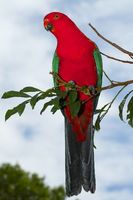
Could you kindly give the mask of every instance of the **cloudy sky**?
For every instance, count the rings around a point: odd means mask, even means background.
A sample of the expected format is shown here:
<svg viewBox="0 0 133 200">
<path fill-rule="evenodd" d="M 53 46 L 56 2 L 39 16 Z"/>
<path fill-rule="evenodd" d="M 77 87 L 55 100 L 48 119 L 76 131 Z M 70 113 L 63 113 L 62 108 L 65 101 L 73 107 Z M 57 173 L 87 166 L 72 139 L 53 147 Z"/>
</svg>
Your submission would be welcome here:
<svg viewBox="0 0 133 200">
<path fill-rule="evenodd" d="M 0 25 L 1 29 L 0 34 L 0 95 L 7 90 L 18 90 L 26 86 L 33 86 L 38 87 L 44 90 L 52 86 L 52 79 L 49 73 L 51 69 L 51 61 L 56 45 L 56 41 L 54 37 L 43 29 L 43 16 L 52 11 L 60 11 L 69 15 L 86 35 L 96 42 L 102 51 L 118 57 L 127 59 L 128 57 L 122 54 L 98 38 L 92 30 L 88 26 L 89 21 L 104 35 L 111 40 L 119 44 L 125 48 L 132 51 L 133 47 L 132 42 L 133 35 L 132 24 L 132 17 L 133 0 L 123 0 L 119 1 L 113 0 L 72 0 L 41 0 L 37 1 L 33 0 L 9 0 L 0 0 Z M 53 187 L 64 183 L 65 176 L 64 171 L 64 126 L 63 118 L 60 111 L 53 116 L 48 109 L 42 116 L 38 115 L 42 104 L 39 104 L 33 112 L 28 106 L 22 118 L 15 116 L 5 123 L 4 118 L 4 113 L 8 108 L 16 105 L 21 100 L 1 100 L 0 107 L 0 163 L 9 162 L 13 164 L 18 163 L 26 170 L 39 173 L 41 176 L 45 175 L 47 183 Z M 79 198 L 83 200 L 89 199 L 94 200 L 112 200 L 120 198 L 123 200 L 128 200 L 132 199 L 133 193 L 133 131 L 126 123 L 122 123 L 118 118 L 118 110 L 117 108 L 119 101 L 116 101 L 109 114 L 102 123 L 102 128 L 99 132 L 95 134 L 95 143 L 97 147 L 95 151 L 96 172 L 97 184 L 97 192 L 93 194 L 82 192 Z M 132 79 L 133 70 L 131 66 L 122 64 L 103 58 L 104 68 L 113 80 L 125 80 Z M 103 92 L 100 99 L 99 107 L 110 101 L 116 90 Z M 72 196 L 71 200 L 75 200 L 77 198 Z M 103 84 L 107 84 L 105 79 Z M 123 92 L 121 98 L 126 93 Z"/>
</svg>

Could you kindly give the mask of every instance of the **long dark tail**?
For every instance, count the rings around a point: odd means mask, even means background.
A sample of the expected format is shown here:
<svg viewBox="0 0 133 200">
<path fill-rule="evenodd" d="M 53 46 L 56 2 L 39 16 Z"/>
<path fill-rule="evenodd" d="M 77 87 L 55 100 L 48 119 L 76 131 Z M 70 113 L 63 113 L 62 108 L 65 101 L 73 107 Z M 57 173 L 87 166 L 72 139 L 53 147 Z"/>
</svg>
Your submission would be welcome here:
<svg viewBox="0 0 133 200">
<path fill-rule="evenodd" d="M 88 129 L 87 140 L 84 142 L 77 142 L 75 133 L 73 133 L 71 125 L 68 121 L 69 120 L 65 119 L 65 160 L 66 180 L 66 195 L 69 196 L 77 195 L 81 192 L 82 188 L 83 187 L 85 191 L 94 193 L 95 191 L 96 186 L 95 179 L 94 159 L 93 139 L 94 134 L 93 127 L 92 123 L 90 124 Z"/>
</svg>

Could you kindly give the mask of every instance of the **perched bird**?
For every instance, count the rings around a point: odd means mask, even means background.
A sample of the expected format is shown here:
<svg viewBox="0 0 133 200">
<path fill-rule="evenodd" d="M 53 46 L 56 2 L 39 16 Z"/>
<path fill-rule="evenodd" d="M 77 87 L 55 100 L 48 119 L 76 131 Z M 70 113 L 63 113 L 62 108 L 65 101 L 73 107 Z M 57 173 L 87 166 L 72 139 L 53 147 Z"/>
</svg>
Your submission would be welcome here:
<svg viewBox="0 0 133 200">
<path fill-rule="evenodd" d="M 79 86 L 88 86 L 88 88 L 94 89 L 101 86 L 102 82 L 102 61 L 100 53 L 96 44 L 84 35 L 70 18 L 64 14 L 59 12 L 52 12 L 44 17 L 44 26 L 46 30 L 51 32 L 55 36 L 57 40 L 57 45 L 54 56 L 53 61 L 53 72 L 57 73 L 61 78 L 67 82 L 71 82 L 70 81 Z M 63 114 L 65 118 L 65 161 L 66 183 L 66 195 L 69 196 L 78 195 L 81 191 L 83 187 L 86 192 L 91 191 L 89 192 L 94 193 L 96 188 L 95 171 L 94 162 L 94 144 L 93 139 L 94 135 L 93 120 L 93 116 L 96 109 L 97 104 L 98 100 L 98 96 L 89 100 L 87 95 L 80 91 L 78 91 L 78 98 L 82 101 L 87 101 L 82 106 L 80 111 L 76 117 L 72 117 L 70 111 L 69 106 L 64 107 Z"/>
</svg>

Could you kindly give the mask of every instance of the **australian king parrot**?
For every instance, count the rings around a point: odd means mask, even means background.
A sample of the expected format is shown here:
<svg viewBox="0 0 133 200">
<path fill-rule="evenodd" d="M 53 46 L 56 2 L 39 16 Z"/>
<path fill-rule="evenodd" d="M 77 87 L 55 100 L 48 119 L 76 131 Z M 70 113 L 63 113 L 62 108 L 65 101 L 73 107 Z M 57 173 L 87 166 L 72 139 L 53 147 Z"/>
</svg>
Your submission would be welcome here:
<svg viewBox="0 0 133 200">
<path fill-rule="evenodd" d="M 44 26 L 46 30 L 51 32 L 55 36 L 57 40 L 57 46 L 55 51 L 53 60 L 52 65 L 53 72 L 57 73 L 64 81 L 68 82 L 72 82 L 79 86 L 87 86 L 94 91 L 96 87 L 101 87 L 102 81 L 102 59 L 98 48 L 94 42 L 92 41 L 83 33 L 80 30 L 70 18 L 66 15 L 62 13 L 58 12 L 54 12 L 47 14 L 44 18 Z M 94 136 L 93 117 L 95 112 L 99 96 L 97 96 L 88 100 L 88 95 L 87 95 L 81 91 L 78 91 L 78 98 L 82 101 L 86 102 L 81 107 L 80 111 L 76 117 L 72 117 L 70 112 L 69 105 L 65 106 L 62 112 L 64 116 L 65 120 L 65 157 L 66 191 L 66 195 L 69 196 L 78 195 L 81 191 L 83 187 L 86 192 L 91 191 L 89 192 L 94 193 L 96 189 L 95 171 L 94 160 L 94 144 L 93 140 Z"/>
</svg>

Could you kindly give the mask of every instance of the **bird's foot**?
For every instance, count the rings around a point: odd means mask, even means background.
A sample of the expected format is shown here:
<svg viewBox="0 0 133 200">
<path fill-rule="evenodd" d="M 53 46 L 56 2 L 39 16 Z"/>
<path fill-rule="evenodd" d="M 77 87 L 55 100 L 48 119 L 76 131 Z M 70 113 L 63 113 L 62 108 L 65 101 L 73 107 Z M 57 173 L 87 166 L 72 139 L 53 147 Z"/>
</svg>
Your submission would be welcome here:
<svg viewBox="0 0 133 200">
<path fill-rule="evenodd" d="M 96 88 L 92 85 L 88 86 L 88 87 L 90 94 L 94 96 L 95 94 L 96 96 Z"/>
<path fill-rule="evenodd" d="M 75 88 L 75 84 L 76 85 L 74 81 L 72 80 L 68 82 L 67 87 L 66 89 L 68 90 L 72 90 L 70 89 Z"/>
<path fill-rule="evenodd" d="M 74 85 L 75 85 L 75 82 L 72 80 L 67 83 Z"/>
</svg>

